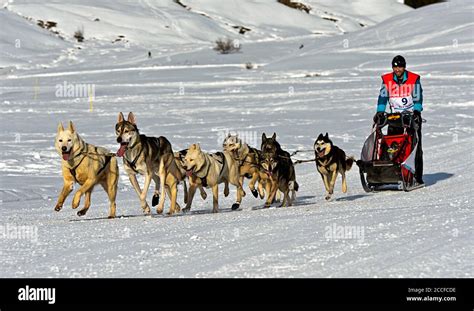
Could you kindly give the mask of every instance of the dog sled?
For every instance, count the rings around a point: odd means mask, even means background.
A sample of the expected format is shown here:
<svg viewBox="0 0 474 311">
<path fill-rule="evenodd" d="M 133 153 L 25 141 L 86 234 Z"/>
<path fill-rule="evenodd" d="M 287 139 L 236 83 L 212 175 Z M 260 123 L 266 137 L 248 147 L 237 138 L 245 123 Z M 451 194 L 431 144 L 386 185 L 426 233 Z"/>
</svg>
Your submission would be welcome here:
<svg viewBox="0 0 474 311">
<path fill-rule="evenodd" d="M 360 160 L 355 161 L 359 168 L 361 182 L 363 189 L 368 192 L 393 189 L 395 185 L 397 190 L 410 191 L 422 187 L 422 185 L 417 184 L 414 177 L 415 171 L 415 157 L 418 143 L 417 130 L 418 126 L 411 111 L 401 113 L 386 113 L 373 125 L 372 132 L 365 141 L 361 154 Z M 382 132 L 386 128 L 387 134 Z"/>
</svg>

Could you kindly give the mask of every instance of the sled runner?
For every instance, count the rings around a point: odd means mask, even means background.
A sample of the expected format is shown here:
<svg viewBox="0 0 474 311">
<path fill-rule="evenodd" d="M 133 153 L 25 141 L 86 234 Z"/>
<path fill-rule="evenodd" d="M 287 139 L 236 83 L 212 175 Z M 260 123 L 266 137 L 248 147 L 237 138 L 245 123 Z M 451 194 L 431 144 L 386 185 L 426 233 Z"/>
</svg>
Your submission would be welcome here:
<svg viewBox="0 0 474 311">
<path fill-rule="evenodd" d="M 415 158 L 418 141 L 417 132 L 417 125 L 411 112 L 405 112 L 401 113 L 386 113 L 373 125 L 372 132 L 365 141 L 360 158 L 356 163 L 359 169 L 362 186 L 366 192 L 370 192 L 378 190 L 393 189 L 393 186 L 398 186 L 398 190 L 410 191 L 422 187 L 416 183 L 414 176 L 415 170 Z M 385 128 L 387 133 L 382 133 Z"/>
</svg>

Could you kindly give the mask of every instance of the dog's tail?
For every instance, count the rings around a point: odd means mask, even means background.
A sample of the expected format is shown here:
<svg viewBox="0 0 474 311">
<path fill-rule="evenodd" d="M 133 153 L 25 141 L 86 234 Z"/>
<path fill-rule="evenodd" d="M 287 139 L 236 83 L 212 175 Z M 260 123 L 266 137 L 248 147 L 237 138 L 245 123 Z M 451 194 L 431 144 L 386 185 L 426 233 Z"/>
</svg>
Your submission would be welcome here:
<svg viewBox="0 0 474 311">
<path fill-rule="evenodd" d="M 299 187 L 298 183 L 295 181 L 290 181 L 289 183 L 289 187 L 290 191 L 298 191 Z"/>
<path fill-rule="evenodd" d="M 356 161 L 354 157 L 352 156 L 350 156 L 346 158 L 346 171 L 349 171 L 352 167 L 354 162 Z"/>
</svg>

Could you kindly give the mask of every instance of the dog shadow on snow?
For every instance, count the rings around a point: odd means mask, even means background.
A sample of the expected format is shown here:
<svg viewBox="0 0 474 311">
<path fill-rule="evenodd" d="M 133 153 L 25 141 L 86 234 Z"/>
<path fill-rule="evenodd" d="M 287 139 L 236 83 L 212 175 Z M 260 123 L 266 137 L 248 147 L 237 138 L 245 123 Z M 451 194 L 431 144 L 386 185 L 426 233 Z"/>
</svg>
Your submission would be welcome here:
<svg viewBox="0 0 474 311">
<path fill-rule="evenodd" d="M 192 210 L 185 213 L 181 212 L 170 216 L 165 214 L 161 215 L 154 214 L 150 215 L 138 214 L 116 216 L 118 219 L 125 218 L 147 217 L 154 218 L 159 218 L 178 217 L 192 215 L 199 215 L 212 214 L 212 208 L 208 209 L 198 210 Z M 455 175 L 451 173 L 441 172 L 424 174 L 424 179 L 426 187 L 432 186 L 438 182 L 448 179 Z M 317 198 L 320 196 L 297 196 L 296 200 L 292 206 L 298 206 L 313 205 L 324 201 Z M 369 196 L 368 194 L 354 194 L 356 195 L 345 196 L 334 198 L 333 201 L 339 202 L 354 201 Z M 90 218 L 71 219 L 70 222 L 78 222 L 100 220 L 107 220 L 107 217 L 96 217 Z M 240 208 L 234 211 L 230 208 L 220 208 L 218 213 L 238 212 L 243 210 Z M 252 210 L 258 210 L 265 209 L 263 201 L 262 204 L 249 208 Z M 279 203 L 274 203 L 270 208 L 279 208 Z"/>
<path fill-rule="evenodd" d="M 343 196 L 333 200 L 339 202 L 351 201 L 355 201 L 355 200 L 369 196 L 370 195 L 364 194 L 355 194 L 357 195 Z"/>
<path fill-rule="evenodd" d="M 334 198 L 329 201 L 325 201 L 323 195 L 305 196 L 297 196 L 296 200 L 293 204 L 292 207 L 299 206 L 309 206 L 322 203 L 329 202 L 339 202 L 352 201 L 369 196 L 370 195 L 364 194 L 357 194 L 355 195 L 346 196 L 342 197 Z M 251 210 L 261 210 L 266 209 L 263 202 L 262 204 L 252 207 Z M 273 204 L 272 203 L 271 208 L 280 208 L 280 202 L 277 202 Z"/>
<path fill-rule="evenodd" d="M 294 201 L 292 206 L 299 206 L 312 205 L 316 203 L 318 203 L 314 200 L 317 196 L 312 196 L 306 195 L 308 196 L 297 196 L 295 201 Z M 265 202 L 266 201 L 262 200 L 262 203 L 256 206 L 251 207 L 250 209 L 253 210 L 261 210 L 268 209 L 268 208 L 264 206 Z M 269 208 L 280 208 L 281 201 L 272 204 Z"/>
<path fill-rule="evenodd" d="M 148 215 L 142 214 L 120 215 L 117 216 L 116 219 L 135 218 L 144 217 L 148 217 L 152 219 L 157 218 L 168 218 L 185 216 L 194 215 L 198 215 L 213 214 L 212 210 L 212 209 L 197 210 L 193 210 L 186 212 L 179 212 L 173 215 L 169 215 L 165 212 L 162 214 L 152 214 Z M 73 222 L 95 221 L 98 220 L 108 220 L 108 217 L 94 217 L 90 218 L 71 219 L 68 221 Z M 241 209 L 235 210 L 230 209 L 232 208 L 219 208 L 219 213 L 215 213 L 217 214 L 221 213 L 236 212 L 241 211 Z"/>
<path fill-rule="evenodd" d="M 187 212 L 179 212 L 171 216 L 164 213 L 160 215 L 154 213 L 150 215 L 141 214 L 119 215 L 115 219 L 119 219 L 148 217 L 152 219 L 161 218 L 167 218 L 187 216 L 202 215 L 213 214 L 212 208 L 207 209 L 191 210 Z M 325 202 L 322 198 L 322 196 L 315 196 L 307 195 L 305 196 L 297 196 L 296 200 L 292 206 L 308 206 L 320 203 L 321 202 Z M 97 221 L 99 220 L 109 220 L 106 216 L 104 217 L 97 217 L 87 218 L 71 219 L 68 221 L 73 222 Z M 352 201 L 366 196 L 368 195 L 353 195 L 351 196 L 341 197 L 333 200 L 336 201 Z M 243 211 L 242 207 L 234 211 L 230 208 L 219 208 L 219 213 L 230 213 Z M 268 208 L 264 206 L 264 200 L 262 200 L 262 203 L 256 206 L 250 207 L 252 211 L 268 209 Z M 270 208 L 280 208 L 280 201 L 272 204 Z"/>
</svg>

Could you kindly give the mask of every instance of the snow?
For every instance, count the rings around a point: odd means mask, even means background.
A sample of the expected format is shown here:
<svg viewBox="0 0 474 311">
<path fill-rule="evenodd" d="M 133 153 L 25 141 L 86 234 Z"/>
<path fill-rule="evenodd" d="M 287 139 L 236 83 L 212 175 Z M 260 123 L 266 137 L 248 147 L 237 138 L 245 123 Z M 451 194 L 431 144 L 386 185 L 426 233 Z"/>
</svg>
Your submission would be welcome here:
<svg viewBox="0 0 474 311">
<path fill-rule="evenodd" d="M 449 2 L 412 10 L 394 1 L 304 1 L 316 10 L 309 15 L 268 1 L 242 1 L 238 10 L 231 1 L 181 1 L 192 8 L 189 12 L 171 1 L 115 1 L 108 4 L 73 0 L 51 1 L 2 1 L 0 36 L 0 117 L 0 256 L 0 277 L 472 277 L 473 265 L 473 140 L 472 136 L 474 57 L 472 2 L 464 1 Z M 211 214 L 211 201 L 196 196 L 192 212 L 171 217 L 159 215 L 142 216 L 138 199 L 121 166 L 116 220 L 107 220 L 108 202 L 104 191 L 96 189 L 88 215 L 80 219 L 70 207 L 72 194 L 59 213 L 52 211 L 62 184 L 60 160 L 53 147 L 57 122 L 73 120 L 85 141 L 116 150 L 114 127 L 118 112 L 134 111 L 141 133 L 154 136 L 165 135 L 177 151 L 199 141 L 206 151 L 220 150 L 224 133 L 240 131 L 249 136 L 252 145 L 259 146 L 262 132 L 275 133 L 287 151 L 310 149 L 319 133 L 327 131 L 337 145 L 358 158 L 375 112 L 381 74 L 390 70 L 390 62 L 395 54 L 405 55 L 409 69 L 421 74 L 425 101 L 423 135 L 426 188 L 407 193 L 394 191 L 366 194 L 360 184 L 357 167 L 348 172 L 348 194 L 342 194 L 339 179 L 333 201 L 325 202 L 323 184 L 312 163 L 296 165 L 297 180 L 300 186 L 295 207 L 263 209 L 263 201 L 254 199 L 247 187 L 241 210 L 231 211 L 235 190 L 226 199 L 220 194 L 220 214 Z M 210 49 L 217 36 L 236 36 L 234 29 L 226 24 L 246 26 L 253 29 L 242 37 L 242 51 L 223 56 Z M 56 87 L 65 83 L 95 85 L 92 107 L 89 98 L 56 97 Z M 64 40 L 20 16 L 56 21 Z M 72 40 L 72 33 L 83 24 L 87 40 L 80 44 Z M 362 236 L 337 236 L 332 228 L 357 232 Z M 320 16 L 329 13 L 342 19 L 337 26 Z M 300 153 L 295 159 L 310 159 L 312 153 Z M 130 44 L 112 41 L 123 34 Z M 257 68 L 248 71 L 243 64 L 251 61 Z M 23 227 L 31 229 L 22 236 L 16 235 Z M 325 36 L 310 34 L 317 27 Z M 14 47 L 16 38 L 21 40 L 21 48 Z M 360 22 L 372 27 L 356 26 Z M 154 52 L 149 60 L 147 50 Z M 178 200 L 182 202 L 182 188 Z"/>
</svg>

